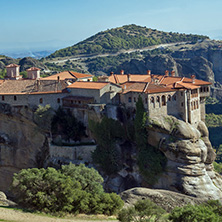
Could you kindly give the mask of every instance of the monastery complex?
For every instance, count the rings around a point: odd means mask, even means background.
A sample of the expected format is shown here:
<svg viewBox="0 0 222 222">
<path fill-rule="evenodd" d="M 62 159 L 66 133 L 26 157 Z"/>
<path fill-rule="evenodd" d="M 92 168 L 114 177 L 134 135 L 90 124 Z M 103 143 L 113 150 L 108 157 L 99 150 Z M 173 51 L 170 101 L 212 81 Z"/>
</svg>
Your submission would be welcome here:
<svg viewBox="0 0 222 222">
<path fill-rule="evenodd" d="M 99 77 L 97 82 L 93 82 L 93 76 L 88 74 L 83 74 L 70 71 L 66 71 L 43 78 L 40 77 L 40 69 L 34 67 L 27 69 L 27 78 L 23 79 L 19 73 L 19 66 L 15 64 L 6 65 L 7 73 L 5 79 L 0 79 L 0 102 L 9 104 L 16 108 L 27 106 L 33 108 L 39 105 L 45 105 L 49 104 L 54 110 L 60 106 L 66 109 L 70 109 L 74 114 L 81 113 L 82 118 L 86 124 L 87 114 L 87 110 L 98 107 L 101 111 L 102 107 L 111 106 L 116 107 L 122 104 L 128 108 L 135 109 L 138 98 L 141 95 L 146 110 L 150 117 L 162 115 L 172 115 L 189 123 L 194 124 L 205 119 L 205 98 L 210 95 L 210 85 L 212 83 L 196 79 L 193 74 L 191 78 L 183 77 L 177 77 L 174 72 L 165 71 L 164 75 L 152 74 L 149 69 L 146 74 L 141 75 L 131 74 L 124 74 L 123 70 L 118 74 L 111 73 L 110 76 L 103 76 Z"/>
</svg>

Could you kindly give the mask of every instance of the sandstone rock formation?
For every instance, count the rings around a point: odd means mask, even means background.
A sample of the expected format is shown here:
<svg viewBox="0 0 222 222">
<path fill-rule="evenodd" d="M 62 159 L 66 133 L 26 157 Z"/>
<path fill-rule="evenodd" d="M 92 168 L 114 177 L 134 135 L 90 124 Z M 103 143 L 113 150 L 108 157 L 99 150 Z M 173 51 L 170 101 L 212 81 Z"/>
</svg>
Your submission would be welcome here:
<svg viewBox="0 0 222 222">
<path fill-rule="evenodd" d="M 179 120 L 172 116 L 164 116 L 157 118 L 153 118 L 151 119 L 148 131 L 148 140 L 149 144 L 159 149 L 164 153 L 168 160 L 165 171 L 159 179 L 157 184 L 155 184 L 155 188 L 165 189 L 178 192 L 192 196 L 207 199 L 222 199 L 222 177 L 214 173 L 212 163 L 216 157 L 208 137 L 208 131 L 203 121 L 198 123 L 197 127 L 183 121 Z"/>
<path fill-rule="evenodd" d="M 0 112 L 0 189 L 4 192 L 8 192 L 9 188 L 12 181 L 13 174 L 24 168 L 37 167 L 41 167 L 47 157 L 48 151 L 47 141 L 44 134 L 42 134 L 34 123 L 26 118 L 21 113 L 25 114 L 27 112 L 21 109 L 19 114 L 17 110 L 17 114 L 12 112 L 5 107 L 5 113 Z"/>
<path fill-rule="evenodd" d="M 182 194 L 166 190 L 155 189 L 143 188 L 136 187 L 125 191 L 120 194 L 121 198 L 123 199 L 125 203 L 124 207 L 128 207 L 133 205 L 134 204 L 139 200 L 144 199 L 149 199 L 164 209 L 168 212 L 170 211 L 176 207 L 181 207 L 190 204 L 194 205 L 195 204 L 199 204 L 203 202 L 204 201 L 202 198 L 198 198 L 192 197 Z"/>
</svg>

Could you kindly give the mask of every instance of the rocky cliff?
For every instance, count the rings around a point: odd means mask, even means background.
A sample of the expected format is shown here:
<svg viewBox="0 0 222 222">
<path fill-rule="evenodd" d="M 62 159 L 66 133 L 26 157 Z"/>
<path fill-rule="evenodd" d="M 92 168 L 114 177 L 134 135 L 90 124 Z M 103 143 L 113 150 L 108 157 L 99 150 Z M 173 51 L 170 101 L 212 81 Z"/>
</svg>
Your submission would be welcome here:
<svg viewBox="0 0 222 222">
<path fill-rule="evenodd" d="M 11 110 L 11 108 L 3 105 L 1 105 L 0 120 L 0 190 L 7 192 L 9 189 L 12 179 L 13 174 L 24 168 L 37 167 L 43 166 L 44 162 L 47 157 L 48 153 L 48 143 L 44 134 L 41 133 L 36 125 L 26 117 L 31 117 L 31 113 L 25 108 L 18 110 Z"/>
<path fill-rule="evenodd" d="M 160 177 L 158 181 L 154 186 L 155 188 L 159 188 L 178 192 L 192 196 L 207 199 L 222 199 L 222 177 L 213 171 L 212 163 L 215 159 L 215 154 L 208 137 L 208 131 L 203 121 L 196 126 L 186 123 L 171 116 L 170 116 L 151 119 L 148 129 L 148 141 L 150 145 L 154 146 L 162 151 L 168 159 L 164 173 Z"/>
</svg>

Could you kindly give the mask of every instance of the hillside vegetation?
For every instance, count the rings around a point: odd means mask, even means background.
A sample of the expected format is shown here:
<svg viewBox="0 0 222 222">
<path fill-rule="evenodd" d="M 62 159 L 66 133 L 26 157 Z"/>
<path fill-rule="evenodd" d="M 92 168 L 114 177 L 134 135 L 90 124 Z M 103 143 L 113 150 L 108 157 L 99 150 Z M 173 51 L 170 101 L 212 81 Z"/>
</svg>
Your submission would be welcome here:
<svg viewBox="0 0 222 222">
<path fill-rule="evenodd" d="M 62 57 L 78 55 L 85 54 L 89 55 L 90 54 L 111 53 L 115 53 L 121 50 L 134 49 L 138 49 L 154 45 L 187 41 L 193 41 L 195 42 L 199 40 L 203 40 L 208 38 L 207 36 L 199 35 L 185 34 L 181 34 L 177 33 L 158 31 L 159 30 L 138 26 L 133 24 L 131 25 L 126 25 L 122 27 L 116 28 L 101 32 L 75 45 L 59 50 L 47 57 L 48 58 Z"/>
</svg>

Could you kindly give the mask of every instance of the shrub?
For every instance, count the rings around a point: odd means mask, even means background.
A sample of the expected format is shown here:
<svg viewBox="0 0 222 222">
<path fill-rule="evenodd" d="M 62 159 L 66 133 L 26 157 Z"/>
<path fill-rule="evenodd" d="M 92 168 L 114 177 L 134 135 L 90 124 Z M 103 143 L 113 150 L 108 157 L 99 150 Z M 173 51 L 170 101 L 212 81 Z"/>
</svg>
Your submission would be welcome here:
<svg viewBox="0 0 222 222">
<path fill-rule="evenodd" d="M 53 168 L 41 169 L 34 168 L 30 169 L 22 169 L 19 173 L 14 175 L 12 187 L 12 191 L 18 203 L 22 206 L 29 209 L 41 211 L 49 213 L 71 213 L 78 214 L 76 213 L 98 214 L 98 213 L 110 215 L 115 213 L 123 206 L 123 202 L 117 194 L 111 193 L 105 193 L 101 184 L 103 182 L 103 178 L 99 175 L 97 171 L 93 169 L 85 167 L 84 165 L 76 166 L 70 163 L 69 165 L 63 166 L 61 170 L 57 170 Z"/>
<path fill-rule="evenodd" d="M 141 200 L 137 201 L 135 205 L 126 209 L 122 209 L 119 213 L 118 216 L 118 220 L 120 220 L 122 222 L 135 222 L 156 221 L 160 221 L 162 216 L 165 212 L 162 208 L 158 206 L 150 200 L 148 199 L 144 200 Z"/>
<path fill-rule="evenodd" d="M 217 201 L 207 201 L 209 202 L 198 205 L 189 205 L 182 207 L 177 207 L 170 213 L 169 218 L 173 222 L 215 222 L 222 221 L 221 212 L 222 212 L 221 209 L 222 208 L 221 204 Z"/>
</svg>

